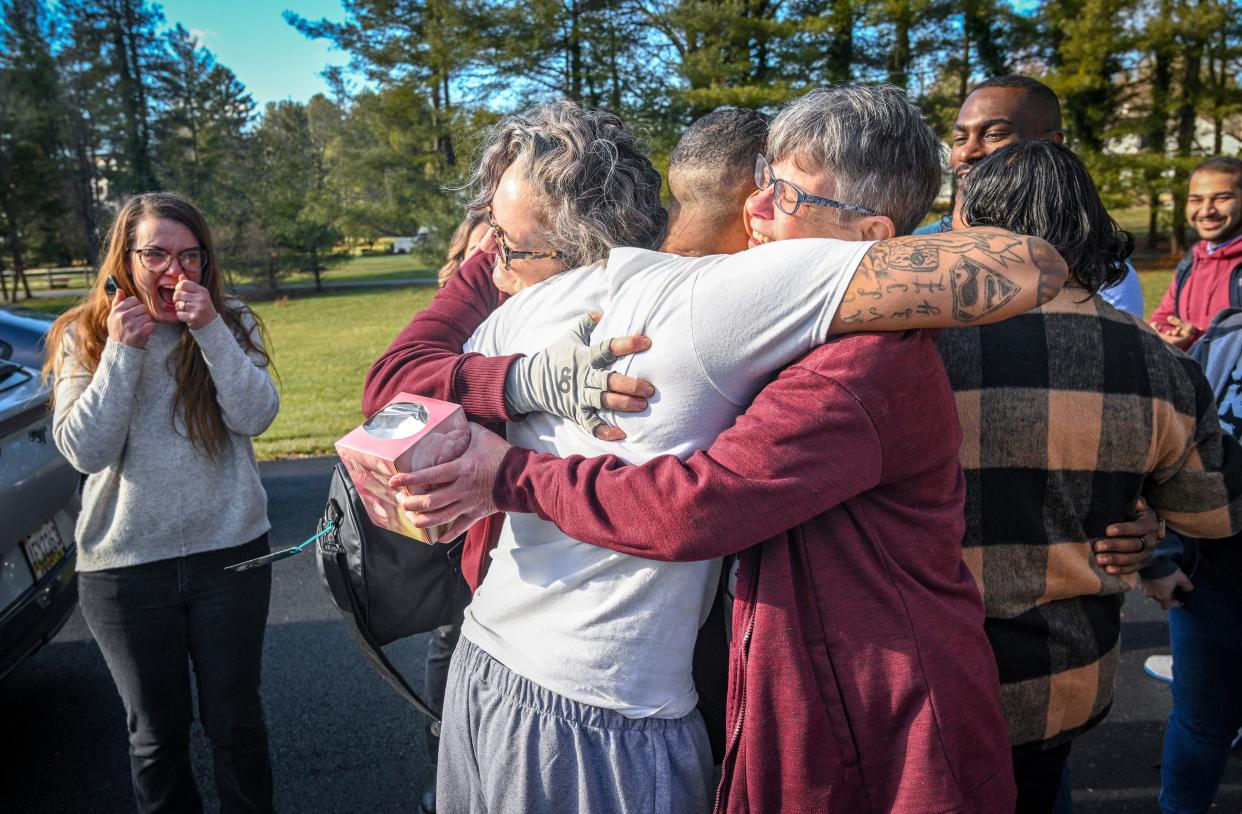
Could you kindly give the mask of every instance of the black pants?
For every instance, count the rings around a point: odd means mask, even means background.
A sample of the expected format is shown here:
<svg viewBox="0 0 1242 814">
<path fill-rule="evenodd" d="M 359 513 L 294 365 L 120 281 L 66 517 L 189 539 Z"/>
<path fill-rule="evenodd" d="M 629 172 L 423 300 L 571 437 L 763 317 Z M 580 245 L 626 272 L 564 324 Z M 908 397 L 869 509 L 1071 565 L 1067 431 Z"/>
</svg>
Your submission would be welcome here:
<svg viewBox="0 0 1242 814">
<path fill-rule="evenodd" d="M 264 567 L 240 573 L 222 570 L 224 566 L 265 554 L 269 549 L 266 535 L 245 545 L 141 565 L 79 574 L 80 605 L 85 619 L 101 649 L 126 710 L 132 781 L 139 812 L 199 812 L 203 807 L 192 772 L 188 748 L 193 715 L 189 663 L 193 663 L 201 720 L 213 750 L 216 786 L 223 814 L 272 810 L 272 783 L 267 733 L 260 693 L 262 647 L 271 591 L 271 568 Z"/>
<path fill-rule="evenodd" d="M 1064 775 L 1064 768 L 1072 747 L 1072 740 L 1058 746 L 1041 752 L 1013 754 L 1013 763 L 1017 793 L 1016 814 L 1049 814 L 1054 811 Z"/>
</svg>

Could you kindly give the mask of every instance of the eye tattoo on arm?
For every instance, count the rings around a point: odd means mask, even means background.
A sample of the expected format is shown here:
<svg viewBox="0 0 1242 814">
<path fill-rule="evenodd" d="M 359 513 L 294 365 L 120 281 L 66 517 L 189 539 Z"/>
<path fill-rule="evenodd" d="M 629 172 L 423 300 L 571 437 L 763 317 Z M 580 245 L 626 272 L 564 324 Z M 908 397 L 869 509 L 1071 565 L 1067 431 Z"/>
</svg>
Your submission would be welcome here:
<svg viewBox="0 0 1242 814">
<path fill-rule="evenodd" d="M 950 326 L 994 320 L 999 310 L 1014 314 L 1052 299 L 1065 281 L 1066 267 L 1059 255 L 1044 241 L 1015 234 L 1002 229 L 985 227 L 933 235 L 902 237 L 874 244 L 864 257 L 842 302 L 849 306 L 840 313 L 841 322 L 873 321 L 876 311 L 887 314 L 890 321 L 900 323 L 914 316 L 923 317 L 922 324 Z M 1024 290 L 1032 289 L 1039 301 L 1026 304 L 1025 300 L 1013 302 Z"/>
</svg>

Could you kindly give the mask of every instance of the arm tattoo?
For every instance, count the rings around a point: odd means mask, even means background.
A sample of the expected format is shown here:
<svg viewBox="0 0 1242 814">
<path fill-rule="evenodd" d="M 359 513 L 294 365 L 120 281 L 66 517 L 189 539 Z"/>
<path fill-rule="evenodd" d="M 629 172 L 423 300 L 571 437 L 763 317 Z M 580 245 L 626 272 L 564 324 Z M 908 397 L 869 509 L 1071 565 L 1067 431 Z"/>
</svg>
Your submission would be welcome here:
<svg viewBox="0 0 1242 814">
<path fill-rule="evenodd" d="M 1060 256 L 1055 254 L 1045 242 L 1028 239 L 1028 247 L 1030 254 L 1040 271 L 1037 289 L 1038 298 L 1041 304 L 1049 301 L 1056 295 L 1067 280 L 1068 272 L 1066 265 Z"/>
<path fill-rule="evenodd" d="M 894 270 L 914 272 L 926 272 L 935 271 L 939 264 L 939 252 L 937 247 L 931 246 L 899 246 L 891 247 L 888 252 L 887 265 Z"/>
<path fill-rule="evenodd" d="M 952 232 L 925 236 L 921 239 L 915 240 L 908 238 L 885 247 L 883 265 L 878 267 L 894 271 L 919 272 L 934 272 L 939 270 L 942 259 L 941 254 L 959 255 L 974 251 L 981 251 L 1003 268 L 1009 264 L 1023 262 L 1018 249 L 1022 247 L 1023 240 L 1009 233 L 986 235 L 977 230 L 970 232 Z"/>
<path fill-rule="evenodd" d="M 1050 300 L 1063 283 L 1066 275 L 1064 262 L 1044 241 L 993 228 L 975 228 L 933 235 L 903 237 L 875 244 L 865 255 L 856 272 L 854 283 L 842 302 L 853 303 L 849 313 L 842 312 L 841 319 L 846 322 L 870 322 L 880 313 L 887 314 L 889 319 L 906 320 L 913 314 L 929 318 L 947 311 L 955 324 L 969 324 L 984 320 L 1002 308 L 1025 290 L 1035 289 L 1039 305 Z M 922 300 L 912 300 L 912 294 Z"/>
<path fill-rule="evenodd" d="M 971 322 L 996 310 L 1015 296 L 1021 288 L 1002 275 L 962 257 L 951 270 L 950 279 L 954 319 L 963 322 Z"/>
</svg>

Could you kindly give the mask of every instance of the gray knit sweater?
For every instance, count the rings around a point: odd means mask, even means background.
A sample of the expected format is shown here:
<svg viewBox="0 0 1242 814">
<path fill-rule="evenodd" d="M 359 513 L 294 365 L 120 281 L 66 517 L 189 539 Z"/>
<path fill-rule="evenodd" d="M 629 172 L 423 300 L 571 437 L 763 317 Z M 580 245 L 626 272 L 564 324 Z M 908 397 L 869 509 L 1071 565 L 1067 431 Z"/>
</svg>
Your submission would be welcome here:
<svg viewBox="0 0 1242 814">
<path fill-rule="evenodd" d="M 259 360 L 248 356 L 221 317 L 192 333 L 209 367 L 228 436 L 217 460 L 210 459 L 188 440 L 183 417 L 172 414 L 175 385 L 173 352 L 185 327 L 160 323 L 143 350 L 108 340 L 94 374 L 75 363 L 71 353 L 72 334 L 66 334 L 64 353 L 68 355 L 55 382 L 54 438 L 59 449 L 78 470 L 88 474 L 76 531 L 80 572 L 128 566 L 240 545 L 262 535 L 270 526 L 251 438 L 267 429 L 278 411 L 279 398 L 271 378 Z M 258 333 L 248 319 L 246 324 L 258 344 Z"/>
</svg>

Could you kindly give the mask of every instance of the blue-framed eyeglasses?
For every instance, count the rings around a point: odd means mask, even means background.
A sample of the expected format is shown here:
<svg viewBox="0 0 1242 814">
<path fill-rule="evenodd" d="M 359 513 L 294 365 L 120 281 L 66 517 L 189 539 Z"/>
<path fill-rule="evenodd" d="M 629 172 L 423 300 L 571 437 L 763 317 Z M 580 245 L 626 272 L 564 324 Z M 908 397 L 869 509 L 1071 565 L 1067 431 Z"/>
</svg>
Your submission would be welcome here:
<svg viewBox="0 0 1242 814">
<path fill-rule="evenodd" d="M 803 203 L 828 208 L 838 209 L 870 216 L 879 216 L 878 212 L 867 208 L 809 194 L 803 191 L 789 181 L 776 178 L 769 163 L 761 153 L 756 156 L 755 175 L 755 183 L 761 191 L 773 186 L 774 205 L 787 215 L 794 215 Z"/>
</svg>

